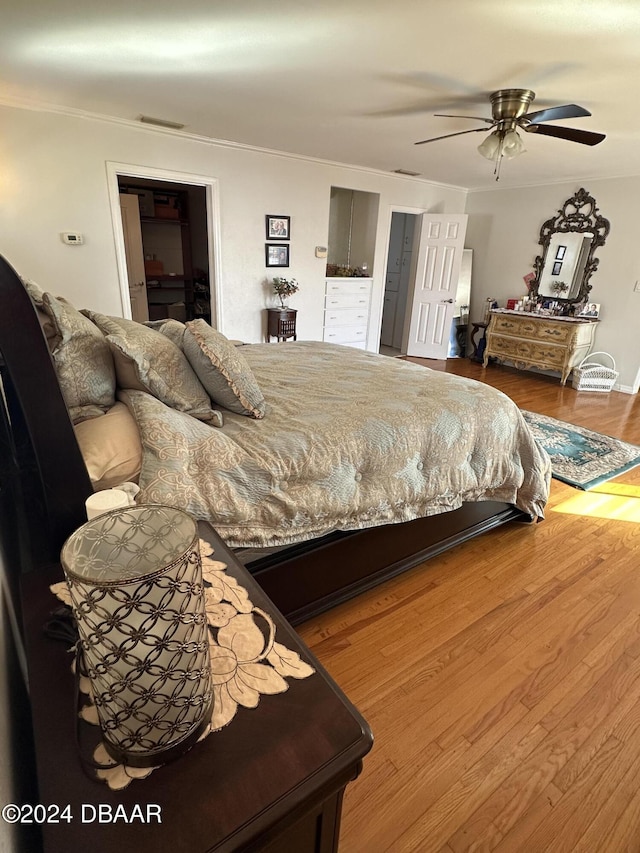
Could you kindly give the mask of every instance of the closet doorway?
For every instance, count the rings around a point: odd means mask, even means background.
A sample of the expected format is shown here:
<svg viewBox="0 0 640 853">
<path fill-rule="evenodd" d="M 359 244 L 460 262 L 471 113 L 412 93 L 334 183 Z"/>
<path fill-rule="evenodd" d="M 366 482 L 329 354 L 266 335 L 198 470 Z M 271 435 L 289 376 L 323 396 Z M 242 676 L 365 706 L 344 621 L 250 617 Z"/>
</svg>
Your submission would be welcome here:
<svg viewBox="0 0 640 853">
<path fill-rule="evenodd" d="M 200 318 L 218 328 L 219 316 L 214 234 L 217 230 L 214 202 L 216 198 L 216 183 L 210 179 L 182 181 L 174 179 L 174 174 L 154 170 L 130 169 L 111 164 L 110 192 L 124 315 L 141 322 L 169 318 L 185 321 Z"/>
<path fill-rule="evenodd" d="M 392 211 L 383 301 L 382 320 L 379 353 L 399 357 L 403 352 L 402 347 L 407 309 L 407 300 L 411 282 L 415 276 L 416 262 L 414 252 L 417 248 L 421 214 Z"/>
</svg>

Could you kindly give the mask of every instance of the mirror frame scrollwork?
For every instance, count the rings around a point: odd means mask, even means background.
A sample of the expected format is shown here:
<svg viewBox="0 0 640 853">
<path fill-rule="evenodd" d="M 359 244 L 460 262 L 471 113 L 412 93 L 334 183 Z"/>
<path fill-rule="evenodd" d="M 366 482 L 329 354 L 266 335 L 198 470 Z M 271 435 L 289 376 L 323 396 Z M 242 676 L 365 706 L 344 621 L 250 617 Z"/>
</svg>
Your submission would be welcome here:
<svg viewBox="0 0 640 853">
<path fill-rule="evenodd" d="M 575 232 L 593 235 L 579 290 L 574 298 L 564 298 L 553 297 L 559 302 L 570 304 L 586 301 L 591 290 L 590 278 L 599 265 L 599 259 L 594 256 L 596 249 L 604 245 L 610 230 L 610 222 L 599 213 L 595 198 L 581 187 L 575 195 L 566 200 L 555 216 L 545 221 L 541 228 L 538 242 L 542 247 L 542 253 L 534 258 L 534 279 L 531 286 L 531 294 L 537 296 L 546 261 L 549 244 L 553 234 Z"/>
</svg>

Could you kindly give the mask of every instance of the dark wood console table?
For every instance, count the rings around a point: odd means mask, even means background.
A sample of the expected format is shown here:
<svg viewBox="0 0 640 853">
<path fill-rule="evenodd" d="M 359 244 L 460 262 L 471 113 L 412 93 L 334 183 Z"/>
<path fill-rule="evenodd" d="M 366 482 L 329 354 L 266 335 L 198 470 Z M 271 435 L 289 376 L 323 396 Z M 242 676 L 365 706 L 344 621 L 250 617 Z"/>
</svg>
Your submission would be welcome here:
<svg viewBox="0 0 640 853">
<path fill-rule="evenodd" d="M 470 341 L 472 346 L 472 351 L 469 357 L 472 361 L 482 363 L 484 358 L 484 351 L 486 344 L 486 331 L 489 324 L 488 322 L 478 322 L 472 324 L 472 329 L 470 337 Z M 482 333 L 479 339 L 476 337 L 481 333 Z"/>
<path fill-rule="evenodd" d="M 43 627 L 58 603 L 47 587 L 63 578 L 59 565 L 23 576 L 22 600 L 37 766 L 40 804 L 70 805 L 71 822 L 46 823 L 41 827 L 44 853 L 112 853 L 116 851 L 196 853 L 211 851 L 267 851 L 271 853 L 327 853 L 337 850 L 343 790 L 357 776 L 373 739 L 367 724 L 255 582 L 222 543 L 209 525 L 201 522 L 200 534 L 214 545 L 215 556 L 228 564 L 228 572 L 244 586 L 254 604 L 268 612 L 276 622 L 276 640 L 300 654 L 317 672 L 304 680 L 288 679 L 289 688 L 285 693 L 261 696 L 257 709 L 240 708 L 229 726 L 208 736 L 185 756 L 118 792 L 85 776 L 75 745 L 74 685 L 68 644 L 45 637 Z M 162 823 L 82 822 L 82 805 L 108 804 L 114 812 L 120 803 L 129 815 L 137 803 L 146 813 L 147 803 L 159 807 Z M 99 728 L 82 723 L 83 736 L 98 742 Z"/>
<path fill-rule="evenodd" d="M 297 339 L 296 328 L 296 321 L 297 309 L 284 308 L 286 309 L 273 308 L 267 309 L 268 317 L 268 321 L 267 342 L 270 342 L 271 337 L 276 337 L 278 341 L 285 340 L 289 338 Z"/>
</svg>

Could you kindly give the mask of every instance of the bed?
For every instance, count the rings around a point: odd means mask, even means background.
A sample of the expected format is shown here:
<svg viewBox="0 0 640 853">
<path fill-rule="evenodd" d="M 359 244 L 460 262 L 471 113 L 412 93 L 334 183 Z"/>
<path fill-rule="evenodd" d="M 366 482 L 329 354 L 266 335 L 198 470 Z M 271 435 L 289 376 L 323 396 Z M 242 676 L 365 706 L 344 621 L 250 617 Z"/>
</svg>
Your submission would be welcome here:
<svg viewBox="0 0 640 853">
<path fill-rule="evenodd" d="M 212 524 L 260 582 L 271 599 L 294 624 L 474 536 L 511 521 L 541 520 L 550 482 L 549 458 L 533 439 L 516 406 L 501 392 L 477 382 L 355 349 L 316 342 L 235 345 L 213 330 L 176 322 L 147 326 L 78 309 L 22 280 L 5 260 L 0 258 L 0 347 L 4 396 L 2 427 L 18 498 L 23 562 L 29 569 L 57 559 L 63 540 L 85 519 L 84 500 L 95 490 L 132 477 L 125 464 L 93 474 L 85 433 L 104 428 L 117 411 L 140 442 L 139 501 L 177 505 Z M 114 443 L 121 452 L 127 442 L 119 435 Z M 107 443 L 104 438 L 93 438 L 99 449 Z M 194 368 L 187 378 L 182 361 Z"/>
</svg>

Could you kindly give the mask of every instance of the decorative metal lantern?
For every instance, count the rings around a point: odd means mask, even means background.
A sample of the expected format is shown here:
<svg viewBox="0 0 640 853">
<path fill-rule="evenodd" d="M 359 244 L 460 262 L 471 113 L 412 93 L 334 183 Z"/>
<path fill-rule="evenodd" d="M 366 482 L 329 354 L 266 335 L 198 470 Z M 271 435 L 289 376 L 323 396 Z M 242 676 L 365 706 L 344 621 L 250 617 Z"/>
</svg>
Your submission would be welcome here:
<svg viewBox="0 0 640 853">
<path fill-rule="evenodd" d="M 170 761 L 191 747 L 210 723 L 212 691 L 207 620 L 196 521 L 184 511 L 159 505 L 145 505 L 114 510 L 94 518 L 75 531 L 63 546 L 61 557 L 79 633 L 81 648 L 102 731 L 105 748 L 113 758 L 130 766 L 147 767 Z"/>
</svg>

